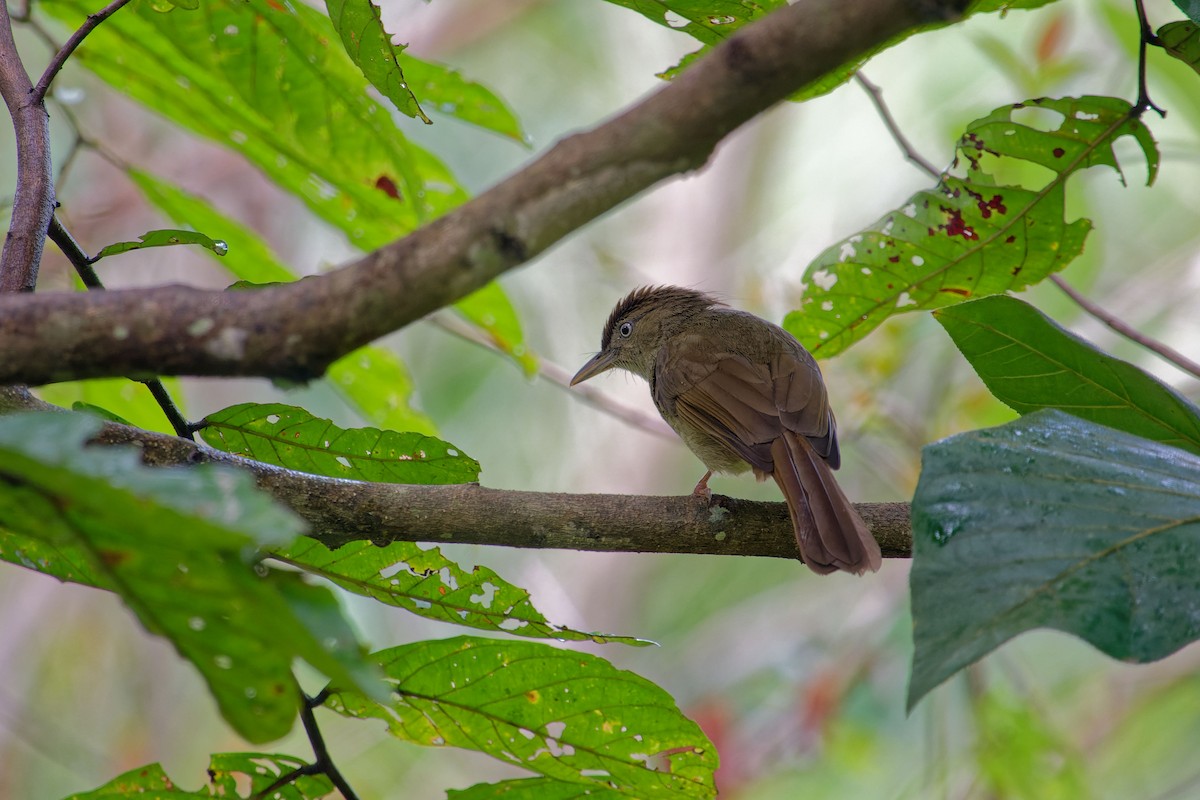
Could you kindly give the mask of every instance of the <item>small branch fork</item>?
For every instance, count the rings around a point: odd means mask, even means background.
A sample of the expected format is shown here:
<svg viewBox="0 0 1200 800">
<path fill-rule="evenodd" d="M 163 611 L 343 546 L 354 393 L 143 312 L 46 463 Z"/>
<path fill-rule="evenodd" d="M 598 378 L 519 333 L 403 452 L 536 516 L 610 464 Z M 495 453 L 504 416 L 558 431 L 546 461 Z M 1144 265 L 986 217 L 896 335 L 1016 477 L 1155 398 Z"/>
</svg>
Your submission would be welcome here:
<svg viewBox="0 0 1200 800">
<path fill-rule="evenodd" d="M 1181 370 L 1200 379 L 1200 364 L 1167 345 L 1138 331 L 1117 317 L 1089 300 L 1058 275 L 1051 275 L 1050 280 L 1085 312 L 1126 338 L 1144 347 Z M 908 159 L 936 180 L 941 180 L 941 172 L 916 151 L 900 129 L 890 112 L 879 88 L 857 72 L 855 78 L 870 97 L 886 128 Z M 1167 113 L 1151 101 L 1146 91 L 1145 68 L 1145 46 L 1158 42 L 1146 20 L 1141 0 L 1135 0 L 1138 11 L 1142 34 L 1141 58 L 1139 62 L 1139 99 L 1130 112 L 1132 116 L 1138 116 L 1148 109 L 1153 109 L 1161 115 Z"/>
<path fill-rule="evenodd" d="M 1147 85 L 1147 49 L 1149 45 L 1161 46 L 1161 42 L 1150 26 L 1144 8 L 1143 0 L 1134 0 L 1139 23 L 1138 97 L 1131 112 L 1134 117 L 1141 116 L 1146 110 L 1151 109 L 1158 113 L 1160 117 L 1165 117 L 1167 112 L 1152 101 L 1149 96 Z"/>
<path fill-rule="evenodd" d="M 33 90 L 32 102 L 40 105 L 44 101 L 51 83 L 75 49 L 81 44 L 85 37 L 115 12 L 127 4 L 131 0 L 114 0 L 109 5 L 97 12 L 88 16 L 79 29 L 74 32 L 52 58 Z"/>
<path fill-rule="evenodd" d="M 254 795 L 254 800 L 263 800 L 272 796 L 274 792 L 304 776 L 324 774 L 328 777 L 333 785 L 342 795 L 345 800 L 358 800 L 358 796 L 349 785 L 332 760 L 322 734 L 315 719 L 314 709 L 322 705 L 328 696 L 328 690 L 323 690 L 315 696 L 302 695 L 300 716 L 314 754 L 314 762 L 282 775 L 267 787 Z"/>
</svg>

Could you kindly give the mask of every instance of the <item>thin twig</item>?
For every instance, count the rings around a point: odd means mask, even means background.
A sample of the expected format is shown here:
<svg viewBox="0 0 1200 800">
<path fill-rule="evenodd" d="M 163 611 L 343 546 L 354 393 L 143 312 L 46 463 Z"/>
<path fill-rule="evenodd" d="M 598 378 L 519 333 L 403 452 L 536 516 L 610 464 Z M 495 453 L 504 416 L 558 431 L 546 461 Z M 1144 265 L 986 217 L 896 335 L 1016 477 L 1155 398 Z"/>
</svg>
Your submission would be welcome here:
<svg viewBox="0 0 1200 800">
<path fill-rule="evenodd" d="M 880 88 L 868 80 L 862 72 L 856 72 L 854 76 L 861 87 L 866 91 L 887 129 L 908 160 L 916 165 L 935 179 L 940 179 L 942 173 L 931 162 L 926 159 L 912 146 L 899 127 L 883 99 Z"/>
<path fill-rule="evenodd" d="M 33 90 L 33 100 L 39 104 L 43 101 L 51 83 L 75 49 L 81 44 L 84 38 L 110 16 L 131 0 L 114 0 L 110 4 L 94 14 L 89 15 L 83 24 L 68 39 L 52 58 Z"/>
<path fill-rule="evenodd" d="M 315 757 L 314 766 L 318 767 L 330 780 L 337 789 L 342 793 L 344 800 L 358 800 L 358 797 L 333 762 L 314 715 L 314 705 L 307 696 L 302 704 L 300 713 L 303 724 Z"/>
<path fill-rule="evenodd" d="M 1159 45 L 1160 41 L 1149 25 L 1142 0 L 1134 0 L 1139 23 L 1139 53 L 1138 76 L 1138 98 L 1131 112 L 1133 116 L 1140 116 L 1146 109 L 1153 109 L 1162 117 L 1166 117 L 1166 111 L 1157 105 L 1150 99 L 1147 86 L 1147 47 L 1151 44 Z"/>
<path fill-rule="evenodd" d="M 1053 275 L 1049 278 L 1056 285 L 1086 312 L 1120 334 L 1155 353 L 1181 370 L 1200 379 L 1200 364 L 1190 359 L 1178 351 L 1136 330 L 1120 319 L 1096 305 L 1083 296 L 1058 275 Z"/>
<path fill-rule="evenodd" d="M 92 265 L 92 260 L 55 215 L 50 219 L 49 236 L 73 265 L 85 286 L 90 290 L 104 290 L 104 286 Z M 147 387 L 169 421 L 176 435 L 194 440 L 194 428 L 181 413 L 159 378 L 151 378 L 138 381 Z"/>
<path fill-rule="evenodd" d="M 665 422 L 657 418 L 616 402 L 602 392 L 590 386 L 570 386 L 571 374 L 559 365 L 534 355 L 539 376 L 599 410 L 642 430 L 665 439 L 677 440 L 677 436 Z M 500 349 L 480 331 L 447 314 L 439 313 L 429 318 L 434 324 L 453 335 L 495 352 Z"/>
</svg>

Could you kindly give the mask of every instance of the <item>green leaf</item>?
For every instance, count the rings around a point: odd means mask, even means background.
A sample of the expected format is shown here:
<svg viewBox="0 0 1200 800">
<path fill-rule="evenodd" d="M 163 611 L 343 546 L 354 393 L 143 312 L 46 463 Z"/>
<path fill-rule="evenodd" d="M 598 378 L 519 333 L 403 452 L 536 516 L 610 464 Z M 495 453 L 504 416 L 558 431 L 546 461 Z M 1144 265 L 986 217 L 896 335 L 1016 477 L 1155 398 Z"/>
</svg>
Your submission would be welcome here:
<svg viewBox="0 0 1200 800">
<path fill-rule="evenodd" d="M 486 87 L 465 77 L 458 71 L 445 65 L 426 61 L 404 54 L 399 59 L 410 84 L 430 109 L 462 121 L 493 132 L 527 145 L 527 137 L 517 117 L 503 100 Z"/>
<path fill-rule="evenodd" d="M 252 753 L 217 753 L 212 755 L 207 773 L 208 783 L 195 791 L 182 790 L 157 763 L 133 769 L 92 791 L 73 795 L 65 800 L 105 800 L 109 798 L 137 797 L 146 800 L 173 800 L 177 798 L 251 798 L 266 790 L 278 777 L 307 766 L 306 762 L 288 755 Z M 324 797 L 334 790 L 327 776 L 319 775 L 299 775 L 295 780 L 274 790 L 270 796 L 279 800 L 301 800 Z M 239 786 L 249 790 L 239 793 Z"/>
<path fill-rule="evenodd" d="M 1163 48 L 1168 54 L 1186 64 L 1200 74 L 1200 26 L 1197 22 L 1177 21 L 1162 26 L 1157 34 Z M 1196 6 L 1200 6 L 1199 0 Z"/>
<path fill-rule="evenodd" d="M 398 60 L 398 55 L 407 45 L 394 45 L 380 18 L 380 8 L 367 0 L 326 0 L 326 6 L 331 20 L 340 37 L 346 52 L 368 80 L 405 115 L 433 124 L 420 107 L 418 100 L 410 88 Z"/>
<path fill-rule="evenodd" d="M 114 409 L 119 410 L 119 417 L 128 424 L 148 430 L 175 434 L 162 410 L 145 385 L 139 382 L 121 378 L 111 378 L 59 383 L 38 387 L 35 393 L 42 399 L 57 406 L 75 408 L 76 404 L 91 408 Z M 160 378 L 170 395 L 180 404 L 181 393 L 178 378 Z"/>
<path fill-rule="evenodd" d="M 206 0 L 202 13 L 159 14 L 144 0 L 135 0 L 90 34 L 72 58 L 113 86 L 183 127 L 239 152 L 282 188 L 305 201 L 317 215 L 346 233 L 352 243 L 368 251 L 394 240 L 464 201 L 467 194 L 440 161 L 405 138 L 385 106 L 370 96 L 366 80 L 341 48 L 329 45 L 338 38 L 326 16 L 305 5 L 262 0 Z M 81 0 L 48 0 L 37 7 L 75 29 L 93 8 Z"/>
<path fill-rule="evenodd" d="M 201 434 L 206 443 L 220 450 L 311 474 L 357 480 L 409 484 L 469 483 L 478 480 L 479 464 L 456 448 L 436 438 L 415 433 L 400 433 L 369 428 L 343 429 L 298 407 L 281 404 L 241 403 L 207 416 Z"/>
<path fill-rule="evenodd" d="M 1200 24 L 1200 0 L 1174 0 L 1175 4 L 1194 23 Z"/>
<path fill-rule="evenodd" d="M 597 656 L 558 649 L 539 643 L 459 637 L 453 639 L 415 643 L 375 653 L 393 691 L 394 702 L 386 706 L 373 703 L 356 693 L 333 689 L 326 705 L 347 716 L 383 720 L 394 736 L 422 745 L 462 747 L 486 753 L 504 762 L 559 781 L 577 784 L 582 795 L 592 788 L 638 798 L 714 797 L 713 773 L 717 766 L 716 750 L 696 725 L 681 714 L 668 693 L 633 673 L 619 670 Z"/>
<path fill-rule="evenodd" d="M 512 358 L 529 377 L 537 373 L 538 361 L 526 345 L 519 318 L 511 302 L 498 283 L 494 282 L 458 301 L 454 307 L 465 318 L 488 334 L 497 348 Z"/>
<path fill-rule="evenodd" d="M 288 546 L 270 550 L 272 557 L 329 580 L 346 590 L 430 619 L 496 632 L 503 632 L 525 637 L 601 643 L 616 642 L 641 646 L 653 643 L 635 638 L 582 632 L 551 624 L 532 604 L 528 591 L 511 584 L 486 567 L 478 566 L 468 572 L 443 556 L 439 549 L 423 549 L 410 542 L 396 542 L 381 548 L 369 542 L 351 542 L 333 551 L 314 539 L 303 537 Z"/>
<path fill-rule="evenodd" d="M 249 475 L 212 465 L 170 469 L 144 468 L 135 449 L 84 447 L 101 423 L 82 414 L 22 413 L 0 419 L 0 529 L 0 557 L 61 578 L 115 590 L 150 632 L 164 637 L 201 672 L 226 720 L 241 736 L 252 741 L 276 740 L 289 730 L 296 715 L 299 696 L 290 672 L 293 660 L 300 657 L 336 681 L 343 680 L 372 692 L 378 690 L 351 639 L 333 632 L 327 616 L 317 631 L 304 626 L 296 613 L 318 607 L 329 609 L 334 600 L 326 588 L 302 585 L 298 574 L 269 571 L 259 576 L 250 562 L 256 548 L 294 539 L 303 527 L 298 519 L 256 489 Z M 332 648 L 322 642 L 333 637 Z"/>
<path fill-rule="evenodd" d="M 1000 697 L 993 693 L 984 694 L 975 705 L 976 758 L 980 769 L 982 783 L 993 797 L 1015 800 L 1073 800 L 1090 796 L 1084 766 L 1074 748 L 1051 728 L 1045 715 L 1038 710 Z"/>
<path fill-rule="evenodd" d="M 1020 633 L 1044 626 L 1075 634 L 1114 658 L 1135 662 L 1158 660 L 1200 637 L 1200 573 L 1194 567 L 1200 557 L 1200 457 L 1056 411 L 1038 411 L 1001 427 L 961 434 L 924 448 L 920 480 L 913 501 L 914 560 L 910 579 L 914 625 L 914 655 L 908 698 L 909 708 L 942 681 Z"/>
<path fill-rule="evenodd" d="M 1046 408 L 1058 409 L 1103 425 L 1200 454 L 1200 409 L 1157 379 L 1134 366 L 1109 355 L 1062 328 L 1033 307 L 1012 297 L 994 296 L 933 312 L 995 397 L 1022 414 Z"/>
<path fill-rule="evenodd" d="M 538 778 L 516 779 L 494 784 L 478 784 L 463 790 L 447 790 L 447 800 L 495 800 L 499 798 L 506 800 L 580 800 L 583 796 L 590 800 L 616 800 L 629 797 L 626 793 L 619 790 L 596 787 L 588 787 L 585 791 L 577 783 L 542 777 Z"/>
<path fill-rule="evenodd" d="M 354 351 L 339 359 L 328 368 L 326 377 L 342 396 L 368 420 L 383 429 L 436 435 L 436 427 L 431 418 L 412 406 L 414 386 L 406 365 L 392 352 L 382 347 L 368 346 Z"/>
<path fill-rule="evenodd" d="M 965 179 L 946 176 L 935 190 L 919 192 L 873 225 L 824 251 L 805 271 L 807 286 L 799 309 L 788 314 L 783 325 L 820 358 L 835 355 L 861 339 L 893 314 L 942 307 L 977 297 L 1020 290 L 1061 269 L 1080 252 L 1091 224 L 1088 220 L 1064 221 L 1064 180 L 1082 168 L 1103 163 L 1119 170 L 1112 144 L 1121 136 L 1133 136 L 1146 154 L 1150 182 L 1157 172 L 1158 154 L 1147 127 L 1130 115 L 1130 104 L 1116 98 L 1086 97 L 1038 100 L 1003 107 L 970 124 L 958 144 L 959 155 L 968 165 Z M 1047 184 L 1035 189 L 998 184 L 982 167 L 985 157 L 994 157 L 1004 163 L 1036 163 L 1055 172 Z M 1042 131 L 1023 120 L 1026 108 L 1062 119 L 1056 128 Z"/>
<path fill-rule="evenodd" d="M 612 3 L 638 12 L 654 22 L 689 34 L 704 44 L 703 48 L 684 57 L 677 65 L 658 75 L 669 80 L 710 52 L 713 47 L 745 25 L 787 4 L 786 0 L 607 0 Z M 917 33 L 937 29 L 961 20 L 957 18 L 932 22 L 909 29 L 832 70 L 795 93 L 790 99 L 802 101 L 826 94 L 841 85 L 874 56 Z M 1055 0 L 976 0 L 968 6 L 963 19 L 976 13 L 1037 8 Z"/>
<path fill-rule="evenodd" d="M 282 262 L 258 234 L 218 210 L 207 201 L 155 176 L 130 167 L 126 173 L 142 193 L 146 200 L 174 223 L 218 233 L 227 245 L 228 251 L 221 260 L 222 266 L 239 279 L 259 284 L 287 282 L 295 278 L 293 271 Z"/>
<path fill-rule="evenodd" d="M 103 248 L 91 260 L 95 262 L 106 257 L 140 249 L 159 247 L 196 244 L 204 247 L 219 255 L 224 255 L 229 247 L 224 241 L 213 239 L 206 235 L 195 231 L 170 229 L 150 231 L 140 236 L 137 242 L 130 241 L 114 243 Z"/>
</svg>

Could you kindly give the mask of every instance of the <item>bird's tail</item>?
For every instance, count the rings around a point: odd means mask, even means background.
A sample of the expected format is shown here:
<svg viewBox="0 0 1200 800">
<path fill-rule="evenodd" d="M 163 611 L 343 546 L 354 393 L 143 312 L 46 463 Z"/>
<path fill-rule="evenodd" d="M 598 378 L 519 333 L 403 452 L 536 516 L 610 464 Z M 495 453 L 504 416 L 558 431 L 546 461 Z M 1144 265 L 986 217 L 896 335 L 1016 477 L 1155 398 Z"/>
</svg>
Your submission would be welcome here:
<svg viewBox="0 0 1200 800">
<path fill-rule="evenodd" d="M 836 481 L 830 466 L 814 449 L 804 436 L 788 431 L 772 443 L 773 476 L 786 498 L 802 559 L 815 573 L 826 574 L 839 569 L 861 575 L 868 570 L 877 571 L 882 564 L 879 545 Z"/>
</svg>

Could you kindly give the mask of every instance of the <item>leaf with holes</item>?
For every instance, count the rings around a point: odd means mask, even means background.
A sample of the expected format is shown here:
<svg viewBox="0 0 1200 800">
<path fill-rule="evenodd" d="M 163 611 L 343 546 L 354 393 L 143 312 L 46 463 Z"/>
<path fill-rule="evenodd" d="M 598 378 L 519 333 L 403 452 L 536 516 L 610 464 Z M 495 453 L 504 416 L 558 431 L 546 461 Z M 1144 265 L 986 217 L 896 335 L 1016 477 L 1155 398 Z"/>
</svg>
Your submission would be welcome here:
<svg viewBox="0 0 1200 800">
<path fill-rule="evenodd" d="M 258 743 L 286 735 L 296 717 L 299 695 L 290 670 L 298 657 L 332 678 L 377 694 L 378 687 L 328 589 L 304 584 L 298 574 L 268 569 L 259 574 L 252 563 L 257 548 L 289 541 L 298 535 L 303 523 L 256 489 L 250 475 L 210 464 L 169 470 L 144 467 L 135 449 L 86 447 L 102 423 L 77 414 L 21 413 L 0 419 L 0 557 L 53 576 L 115 591 L 150 632 L 164 637 L 201 673 L 227 722 L 244 738 Z"/>
<path fill-rule="evenodd" d="M 228 246 L 224 241 L 212 238 L 196 231 L 186 230 L 165 229 L 150 231 L 140 236 L 138 241 L 119 242 L 104 247 L 91 260 L 95 262 L 106 257 L 140 249 L 182 245 L 199 245 L 208 249 L 217 255 L 222 256 L 227 252 Z"/>
<path fill-rule="evenodd" d="M 1063 329 L 1032 306 L 1014 298 L 997 295 L 933 312 L 994 396 L 1022 414 L 1051 407 L 1100 424 L 1200 454 L 1200 409 L 1157 379 L 1134 366 L 1109 355 Z"/>
<path fill-rule="evenodd" d="M 423 549 L 412 543 L 398 541 L 382 548 L 368 542 L 351 542 L 333 551 L 311 538 L 301 538 L 287 547 L 271 549 L 270 554 L 281 561 L 327 579 L 350 592 L 373 598 L 385 604 L 405 609 L 422 617 L 488 631 L 504 632 L 519 636 L 567 641 L 616 642 L 640 646 L 653 643 L 636 638 L 583 632 L 552 624 L 533 606 L 528 591 L 507 582 L 487 567 L 478 566 L 469 572 L 443 556 L 439 549 Z"/>
<path fill-rule="evenodd" d="M 113 798 L 138 797 L 150 800 L 173 800 L 177 798 L 256 798 L 282 776 L 309 766 L 306 762 L 289 755 L 242 752 L 212 754 L 206 774 L 207 782 L 194 792 L 179 788 L 181 783 L 169 777 L 158 763 L 130 770 L 95 790 L 70 796 L 67 800 L 109 800 Z M 304 774 L 273 790 L 270 797 L 280 800 L 302 800 L 325 797 L 333 791 L 332 782 L 323 774 L 310 775 Z"/>
<path fill-rule="evenodd" d="M 300 408 L 283 404 L 242 403 L 207 416 L 201 435 L 208 444 L 220 450 L 311 474 L 365 481 L 411 484 L 470 483 L 478 480 L 479 464 L 456 448 L 437 438 L 416 433 L 401 433 L 369 428 L 343 429 Z"/>
<path fill-rule="evenodd" d="M 926 447 L 913 504 L 914 561 L 911 576 L 914 652 L 908 699 L 909 708 L 937 685 L 1021 632 L 1046 627 L 1077 635 L 1114 658 L 1140 663 L 1160 659 L 1200 637 L 1200 573 L 1194 567 L 1200 557 L 1200 456 L 1108 428 L 1056 411 L 1038 411 L 1001 427 L 961 434 Z"/>
<path fill-rule="evenodd" d="M 1065 179 L 1085 167 L 1102 164 L 1119 169 L 1112 144 L 1122 136 L 1132 136 L 1141 147 L 1148 161 L 1148 181 L 1154 181 L 1159 155 L 1149 131 L 1140 120 L 1130 116 L 1130 104 L 1116 98 L 1086 97 L 1060 99 L 1043 99 L 1003 107 L 970 124 L 958 144 L 959 157 L 968 163 L 966 179 L 946 176 L 935 190 L 918 192 L 906 204 L 867 229 L 829 248 L 810 265 L 805 274 L 807 286 L 799 309 L 788 314 L 783 325 L 819 357 L 829 357 L 849 347 L 895 313 L 948 306 L 971 298 L 1020 290 L 1064 268 L 1081 250 L 1091 224 L 1086 220 L 1064 220 Z M 1038 164 L 1055 171 L 1048 183 L 1036 189 L 998 184 L 981 166 L 991 157 Z M 1062 119 L 1054 130 L 1040 130 L 1022 121 L 1026 108 Z"/>
<path fill-rule="evenodd" d="M 542 777 L 536 778 L 516 779 L 493 784 L 478 784 L 462 790 L 447 790 L 447 800 L 496 800 L 500 798 L 504 800 L 580 800 L 583 796 L 590 800 L 625 800 L 630 795 L 617 789 L 593 787 L 582 790 L 578 784 Z"/>
<path fill-rule="evenodd" d="M 481 751 L 502 761 L 558 781 L 576 784 L 582 795 L 593 788 L 638 798 L 715 797 L 713 775 L 718 763 L 716 751 L 697 725 L 682 715 L 670 695 L 650 682 L 592 655 L 559 649 L 541 643 L 461 637 L 396 647 L 373 654 L 385 672 L 395 700 L 384 706 L 333 685 L 326 705 L 347 716 L 383 720 L 395 737 L 423 745 L 446 745 Z"/>
</svg>

